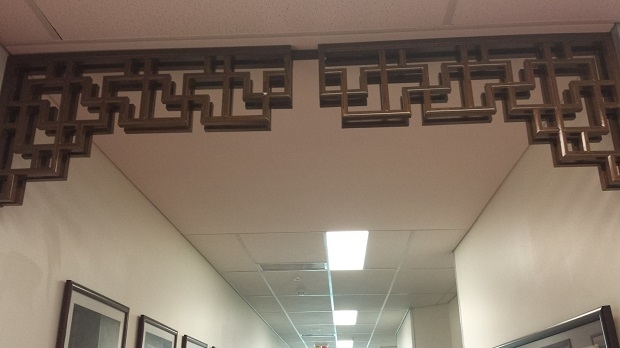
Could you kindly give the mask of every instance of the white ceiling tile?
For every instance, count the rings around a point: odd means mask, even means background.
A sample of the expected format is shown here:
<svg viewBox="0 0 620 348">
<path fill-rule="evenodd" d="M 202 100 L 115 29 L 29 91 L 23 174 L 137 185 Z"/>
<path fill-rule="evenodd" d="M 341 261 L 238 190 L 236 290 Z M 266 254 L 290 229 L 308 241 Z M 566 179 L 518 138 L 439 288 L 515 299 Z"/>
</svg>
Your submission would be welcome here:
<svg viewBox="0 0 620 348">
<path fill-rule="evenodd" d="M 440 293 L 433 293 L 429 294 L 412 294 L 394 295 L 390 295 L 386 303 L 385 310 L 401 310 L 404 308 L 412 308 L 428 306 L 435 305 L 440 301 L 444 294 Z"/>
<path fill-rule="evenodd" d="M 307 348 L 307 346 L 302 342 L 287 342 L 289 348 Z"/>
<path fill-rule="evenodd" d="M 290 322 L 284 312 L 279 312 L 281 313 L 261 313 L 261 315 L 266 322 L 272 327 L 278 327 L 276 326 L 286 327 L 291 325 Z"/>
<path fill-rule="evenodd" d="M 329 296 L 280 296 L 278 298 L 284 308 L 288 313 L 295 312 L 322 311 L 331 311 L 331 301 Z"/>
<path fill-rule="evenodd" d="M 288 314 L 292 321 L 294 325 L 318 325 L 333 324 L 333 319 L 331 311 L 326 311 L 322 312 L 315 312 L 293 313 Z"/>
<path fill-rule="evenodd" d="M 307 346 L 310 347 L 316 347 L 314 346 L 319 345 L 321 346 L 326 345 L 329 347 L 335 347 L 336 343 L 336 339 L 333 337 L 308 337 L 304 338 L 304 342 L 305 341 Z"/>
<path fill-rule="evenodd" d="M 399 266 L 407 247 L 409 237 L 411 233 L 410 231 L 370 231 L 369 236 L 364 269 L 395 269 Z"/>
<path fill-rule="evenodd" d="M 379 311 L 358 311 L 357 322 L 359 324 L 375 324 L 376 322 L 379 317 Z"/>
<path fill-rule="evenodd" d="M 354 348 L 367 348 L 368 346 L 368 341 L 356 340 L 354 340 L 353 347 Z"/>
<path fill-rule="evenodd" d="M 2 11 L 0 11 L 0 44 L 7 45 L 17 43 L 49 41 L 54 41 L 58 39 L 51 35 L 47 28 L 36 15 L 32 8 L 28 5 L 27 1 L 21 0 L 13 0 L 8 3 L 1 4 Z"/>
<path fill-rule="evenodd" d="M 305 291 L 306 295 L 329 295 L 329 288 L 328 271 L 279 271 L 275 272 L 262 272 L 267 282 L 277 296 L 293 295 L 297 296 L 299 291 Z"/>
<path fill-rule="evenodd" d="M 300 334 L 305 335 L 329 335 L 334 334 L 334 325 L 297 325 L 296 327 Z"/>
<path fill-rule="evenodd" d="M 301 340 L 296 332 L 292 332 L 290 333 L 278 333 L 279 335 L 284 341 L 289 342 L 300 341 L 301 343 Z"/>
<path fill-rule="evenodd" d="M 334 295 L 334 306 L 335 310 L 347 310 L 370 311 L 380 311 L 387 296 L 381 295 L 350 295 L 342 296 Z"/>
<path fill-rule="evenodd" d="M 396 346 L 396 335 L 384 334 L 374 334 L 372 338 L 372 342 L 371 342 L 373 347 L 379 347 Z"/>
<path fill-rule="evenodd" d="M 279 334 L 296 334 L 296 332 L 295 327 L 291 326 L 293 325 L 289 323 L 288 325 L 271 325 L 271 327 L 273 330 Z"/>
<path fill-rule="evenodd" d="M 324 233 L 320 232 L 311 232 L 309 233 L 269 233 L 247 234 L 241 235 L 242 240 L 251 255 L 257 263 L 288 263 L 311 262 L 327 262 L 323 238 Z"/>
<path fill-rule="evenodd" d="M 442 297 L 438 303 L 439 304 L 446 304 L 453 300 L 457 295 L 455 292 L 453 293 L 447 293 Z"/>
<path fill-rule="evenodd" d="M 392 294 L 432 293 L 446 293 L 453 287 L 456 281 L 454 268 L 439 268 L 437 269 L 401 269 L 398 273 L 397 278 L 392 289 Z"/>
<path fill-rule="evenodd" d="M 245 250 L 236 235 L 229 234 L 227 235 L 187 235 L 186 237 L 194 246 L 219 272 L 236 271 L 256 271 L 257 267 L 255 263 Z"/>
<path fill-rule="evenodd" d="M 269 289 L 263 280 L 259 272 L 225 272 L 221 274 L 229 283 L 233 288 L 243 296 L 265 296 L 272 295 Z"/>
<path fill-rule="evenodd" d="M 404 318 L 407 313 L 407 310 L 384 310 L 382 313 L 376 328 L 376 333 L 392 334 L 396 334 Z"/>
<path fill-rule="evenodd" d="M 433 268 L 454 267 L 454 258 L 453 251 L 465 234 L 467 230 L 415 230 L 413 233 L 410 247 L 406 254 L 402 267 L 405 268 Z"/>
<path fill-rule="evenodd" d="M 598 0 L 595 5 L 585 7 L 583 1 L 577 0 L 550 0 L 540 1 L 536 0 L 510 1 L 480 0 L 462 0 L 457 3 L 452 24 L 459 25 L 501 24 L 518 23 L 538 23 L 584 21 L 599 21 L 603 20 L 616 21 L 620 19 L 620 2 L 613 0 Z"/>
<path fill-rule="evenodd" d="M 369 333 L 353 333 L 349 334 L 345 333 L 341 335 L 338 333 L 338 339 L 341 340 L 351 339 L 355 342 L 366 342 L 366 343 L 370 340 L 371 334 Z M 338 328 L 337 331 L 338 332 Z"/>
<path fill-rule="evenodd" d="M 360 270 L 358 271 L 332 271 L 331 274 L 333 291 L 334 295 L 351 294 L 387 294 L 394 277 L 395 270 Z"/>
<path fill-rule="evenodd" d="M 374 324 L 355 324 L 357 325 L 345 326 L 346 325 L 341 326 L 337 326 L 337 330 L 339 337 L 342 335 L 347 335 L 360 333 L 363 334 L 370 334 L 372 333 L 374 328 Z"/>
<path fill-rule="evenodd" d="M 273 296 L 246 296 L 245 299 L 257 312 L 266 313 L 275 313 L 283 311 L 279 304 Z"/>
</svg>

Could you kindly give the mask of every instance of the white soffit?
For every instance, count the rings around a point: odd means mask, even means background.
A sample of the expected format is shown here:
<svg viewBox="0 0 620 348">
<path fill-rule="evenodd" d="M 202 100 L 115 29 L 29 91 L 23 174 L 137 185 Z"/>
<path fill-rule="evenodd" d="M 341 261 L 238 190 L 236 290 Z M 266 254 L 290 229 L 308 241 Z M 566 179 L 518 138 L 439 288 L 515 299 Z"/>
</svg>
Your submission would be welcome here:
<svg viewBox="0 0 620 348">
<path fill-rule="evenodd" d="M 432 38 L 578 32 L 608 32 L 620 18 L 617 1 L 598 1 L 594 4 L 577 1 L 541 1 L 529 0 L 522 2 L 479 0 L 468 1 L 459 0 L 417 1 L 402 0 L 380 1 L 332 1 L 328 0 L 302 1 L 263 0 L 241 3 L 223 0 L 208 1 L 194 0 L 177 1 L 157 0 L 148 1 L 44 0 L 0 0 L 3 11 L 0 15 L 0 42 L 13 54 L 72 51 L 207 47 L 273 45 L 291 45 L 297 49 L 313 49 L 321 43 L 423 39 Z M 28 3 L 39 9 L 37 16 L 30 11 Z"/>
<path fill-rule="evenodd" d="M 519 23 L 528 23 L 534 26 L 541 23 L 545 23 L 561 25 L 570 22 L 577 24 L 612 22 L 620 20 L 620 1 L 614 0 L 600 0 L 589 2 L 578 0 L 547 0 L 543 1 L 537 0 L 509 1 L 485 0 L 460 0 L 457 4 L 452 23 L 456 25 L 471 25 L 482 23 L 499 25 Z"/>
<path fill-rule="evenodd" d="M 58 39 L 53 31 L 31 0 L 0 0 L 0 43 L 6 46 L 27 42 L 41 42 L 54 40 Z"/>
<path fill-rule="evenodd" d="M 208 37 L 246 35 L 274 36 L 353 31 L 361 30 L 366 31 L 436 26 L 442 24 L 449 0 L 427 1 L 394 0 L 388 1 L 347 1 L 317 0 L 312 1 L 296 0 L 266 0 L 245 2 L 241 3 L 227 0 L 195 0 L 173 1 L 164 0 L 132 1 L 112 0 L 108 1 L 84 0 L 77 2 L 73 0 L 36 0 L 39 5 L 64 40 L 106 40 L 124 38 L 155 38 Z"/>
</svg>

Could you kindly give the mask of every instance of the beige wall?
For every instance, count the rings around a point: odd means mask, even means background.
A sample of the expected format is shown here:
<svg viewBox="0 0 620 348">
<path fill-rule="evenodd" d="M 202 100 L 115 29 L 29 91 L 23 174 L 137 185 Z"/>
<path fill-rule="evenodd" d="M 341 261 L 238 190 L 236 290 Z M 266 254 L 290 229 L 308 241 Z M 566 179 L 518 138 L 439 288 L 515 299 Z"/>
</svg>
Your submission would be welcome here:
<svg viewBox="0 0 620 348">
<path fill-rule="evenodd" d="M 457 278 L 464 344 L 465 348 L 481 348 L 492 347 L 567 319 L 606 304 L 611 305 L 617 328 L 620 323 L 620 200 L 620 192 L 601 192 L 597 170 L 593 168 L 553 168 L 549 146 L 535 145 L 530 146 L 455 252 Z"/>
<path fill-rule="evenodd" d="M 130 307 L 127 347 L 135 347 L 138 315 L 145 314 L 179 331 L 179 348 L 181 335 L 187 334 L 217 347 L 285 347 L 280 340 L 184 238 L 113 165 L 98 149 L 94 147 L 91 159 L 72 159 L 68 182 L 28 183 L 24 205 L 20 207 L 5 207 L 0 209 L 0 329 L 0 347 L 54 347 L 64 283 L 66 279 L 71 279 L 118 301 Z"/>
<path fill-rule="evenodd" d="M 397 333 L 397 348 L 414 348 L 414 336 L 412 320 L 412 310 L 409 310 L 406 315 Z"/>
<path fill-rule="evenodd" d="M 397 333 L 397 348 L 462 348 L 460 322 L 458 304 L 458 298 L 455 298 L 447 304 L 441 305 L 423 307 L 410 309 Z"/>
<path fill-rule="evenodd" d="M 2 84 L 5 69 L 6 63 L 8 57 L 8 53 L 0 44 L 0 89 Z"/>
<path fill-rule="evenodd" d="M 459 304 L 458 297 L 456 297 L 448 304 L 450 327 L 452 344 L 452 348 L 463 348 L 462 341 L 462 336 L 460 318 Z"/>
</svg>

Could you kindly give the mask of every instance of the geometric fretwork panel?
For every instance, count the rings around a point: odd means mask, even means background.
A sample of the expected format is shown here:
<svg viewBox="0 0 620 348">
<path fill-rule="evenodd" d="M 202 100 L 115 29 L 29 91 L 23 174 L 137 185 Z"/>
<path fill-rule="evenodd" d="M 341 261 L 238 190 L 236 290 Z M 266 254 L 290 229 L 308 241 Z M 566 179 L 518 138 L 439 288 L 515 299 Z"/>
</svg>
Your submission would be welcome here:
<svg viewBox="0 0 620 348">
<path fill-rule="evenodd" d="M 292 63 L 290 46 L 271 47 L 174 50 L 55 54 L 8 57 L 0 104 L 0 205 L 18 205 L 22 202 L 26 181 L 66 179 L 70 157 L 89 155 L 93 135 L 111 133 L 118 117 L 118 126 L 128 133 L 169 132 L 191 132 L 194 113 L 199 113 L 201 125 L 208 131 L 269 130 L 271 126 L 271 109 L 292 107 Z"/>
<path fill-rule="evenodd" d="M 598 166 L 603 189 L 620 189 L 620 129 L 619 125 L 620 95 L 618 60 L 609 34 L 586 34 L 586 35 L 409 41 L 374 43 L 319 45 L 320 102 L 322 107 L 340 107 L 343 128 L 364 127 L 407 126 L 412 116 L 420 115 L 423 125 L 489 122 L 499 112 L 506 121 L 525 121 L 528 125 L 528 136 L 531 143 L 546 143 L 551 145 L 554 163 L 559 166 Z"/>
</svg>

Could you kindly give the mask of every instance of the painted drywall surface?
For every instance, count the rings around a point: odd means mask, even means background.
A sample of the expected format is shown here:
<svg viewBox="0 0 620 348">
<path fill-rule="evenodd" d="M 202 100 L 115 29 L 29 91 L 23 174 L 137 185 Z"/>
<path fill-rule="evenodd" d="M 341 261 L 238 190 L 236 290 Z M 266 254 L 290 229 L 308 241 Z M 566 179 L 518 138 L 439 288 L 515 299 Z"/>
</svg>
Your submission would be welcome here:
<svg viewBox="0 0 620 348">
<path fill-rule="evenodd" d="M 464 344 L 465 348 L 481 348 L 492 347 L 557 323 L 606 304 L 612 305 L 617 329 L 620 323 L 620 233 L 620 191 L 601 191 L 596 168 L 553 168 L 548 146 L 530 146 L 455 252 L 457 278 Z"/>
<path fill-rule="evenodd" d="M 412 321 L 412 312 L 413 311 L 409 310 L 406 315 L 397 333 L 397 348 L 415 348 L 414 343 L 414 337 Z"/>
<path fill-rule="evenodd" d="M 417 308 L 413 309 L 412 314 L 413 328 L 414 332 L 415 348 L 452 348 L 452 344 L 450 322 L 450 312 L 448 304 L 440 305 Z"/>
<path fill-rule="evenodd" d="M 462 342 L 462 338 L 459 307 L 458 298 L 456 296 L 453 300 L 448 303 L 449 315 L 450 327 L 452 344 L 452 348 L 463 348 Z"/>
<path fill-rule="evenodd" d="M 72 160 L 68 182 L 28 183 L 24 205 L 20 207 L 5 207 L 0 209 L 0 340 L 0 347 L 54 347 L 63 288 L 65 280 L 71 279 L 130 307 L 127 347 L 135 347 L 138 315 L 145 314 L 179 331 L 179 340 L 184 333 L 217 347 L 285 347 L 280 340 L 183 237 L 97 149 L 93 148 L 92 158 Z"/>
<path fill-rule="evenodd" d="M 2 84 L 5 68 L 8 57 L 8 53 L 0 44 L 0 89 Z"/>
</svg>

